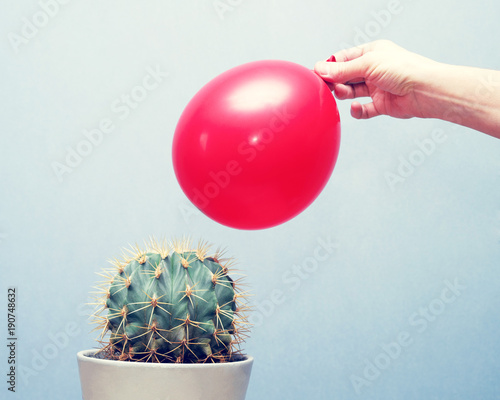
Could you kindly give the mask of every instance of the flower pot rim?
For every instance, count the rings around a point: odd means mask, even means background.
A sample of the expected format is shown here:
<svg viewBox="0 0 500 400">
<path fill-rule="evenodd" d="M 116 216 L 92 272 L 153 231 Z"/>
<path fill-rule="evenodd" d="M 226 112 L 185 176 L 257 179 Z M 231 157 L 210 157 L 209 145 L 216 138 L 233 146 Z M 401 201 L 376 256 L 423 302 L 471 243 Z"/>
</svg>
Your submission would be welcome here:
<svg viewBox="0 0 500 400">
<path fill-rule="evenodd" d="M 244 364 L 253 364 L 254 358 L 248 355 L 242 355 L 243 359 L 235 361 L 222 363 L 162 363 L 140 362 L 132 362 L 115 360 L 103 359 L 93 357 L 98 350 L 96 349 L 81 350 L 77 354 L 77 358 L 79 362 L 90 362 L 102 365 L 115 366 L 121 368 L 156 368 L 177 369 L 181 368 L 186 369 L 186 368 L 205 369 L 227 368 L 241 366 Z"/>
</svg>

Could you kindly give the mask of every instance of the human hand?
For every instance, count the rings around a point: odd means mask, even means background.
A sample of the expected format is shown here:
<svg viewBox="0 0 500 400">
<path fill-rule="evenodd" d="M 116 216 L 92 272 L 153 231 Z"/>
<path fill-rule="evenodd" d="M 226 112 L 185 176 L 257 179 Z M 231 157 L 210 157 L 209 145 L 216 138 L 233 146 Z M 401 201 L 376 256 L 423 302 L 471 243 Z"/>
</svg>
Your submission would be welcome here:
<svg viewBox="0 0 500 400">
<path fill-rule="evenodd" d="M 426 81 L 433 78 L 433 71 L 440 64 L 431 60 L 408 51 L 389 41 L 381 40 L 348 49 L 342 50 L 334 54 L 336 62 L 321 61 L 316 63 L 314 71 L 326 81 L 331 83 L 336 97 L 341 100 L 362 97 L 371 97 L 372 103 L 362 104 L 356 101 L 351 104 L 351 114 L 354 118 L 361 119 L 371 118 L 383 114 L 399 118 L 428 117 L 432 115 L 428 102 L 419 94 L 425 91 Z"/>
</svg>

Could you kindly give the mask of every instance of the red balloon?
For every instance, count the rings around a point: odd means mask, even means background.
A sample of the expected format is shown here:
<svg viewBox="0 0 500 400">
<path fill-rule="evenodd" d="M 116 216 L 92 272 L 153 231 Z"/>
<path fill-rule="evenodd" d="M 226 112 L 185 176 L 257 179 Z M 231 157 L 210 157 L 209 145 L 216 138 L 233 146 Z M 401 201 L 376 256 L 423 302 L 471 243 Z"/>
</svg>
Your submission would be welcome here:
<svg viewBox="0 0 500 400">
<path fill-rule="evenodd" d="M 173 140 L 173 163 L 175 173 L 181 187 L 191 202 L 210 218 L 229 227 L 244 229 L 261 229 L 275 226 L 293 218 L 309 206 L 320 193 L 330 178 L 337 159 L 340 143 L 340 119 L 336 103 L 327 84 L 312 71 L 300 65 L 288 61 L 268 60 L 247 63 L 224 72 L 205 85 L 189 102 L 178 121 Z"/>
</svg>

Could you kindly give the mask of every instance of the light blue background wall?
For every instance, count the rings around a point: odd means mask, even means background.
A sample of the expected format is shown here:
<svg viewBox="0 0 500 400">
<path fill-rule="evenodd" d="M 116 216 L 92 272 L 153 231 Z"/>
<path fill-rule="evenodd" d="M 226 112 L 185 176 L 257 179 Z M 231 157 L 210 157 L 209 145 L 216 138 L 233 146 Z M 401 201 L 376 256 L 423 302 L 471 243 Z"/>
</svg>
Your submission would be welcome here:
<svg viewBox="0 0 500 400">
<path fill-rule="evenodd" d="M 174 177 L 170 153 L 174 125 L 187 102 L 204 83 L 225 70 L 248 61 L 271 58 L 289 60 L 311 67 L 343 46 L 367 39 L 388 38 L 411 50 L 444 62 L 500 69 L 500 7 L 496 1 L 306 1 L 192 1 L 70 0 L 44 21 L 39 1 L 3 2 L 0 29 L 1 134 L 0 139 L 0 226 L 1 286 L 0 338 L 6 339 L 6 287 L 18 287 L 18 361 L 24 368 L 18 372 L 17 393 L 7 398 L 30 399 L 80 399 L 80 392 L 75 353 L 95 345 L 86 319 L 88 295 L 100 269 L 128 243 L 141 241 L 151 235 L 203 237 L 237 257 L 253 293 L 255 328 L 245 348 L 256 360 L 247 399 L 451 399 L 500 399 L 500 295 L 500 140 L 436 120 L 395 120 L 383 117 L 364 122 L 351 119 L 348 102 L 339 103 L 343 128 L 340 155 L 331 180 L 316 202 L 297 218 L 281 226 L 263 231 L 239 231 L 221 226 L 195 211 L 183 194 Z M 111 120 L 114 128 L 59 182 L 51 164 L 65 161 L 69 148 L 75 149 L 85 138 L 83 130 L 97 128 L 102 120 Z M 388 172 L 396 173 L 400 160 L 418 149 L 416 142 L 430 137 L 439 131 L 446 139 L 402 182 L 391 188 L 385 179 Z M 116 109 L 120 98 L 142 82 L 150 67 L 167 74 L 135 109 Z M 292 279 L 296 266 L 314 266 L 314 252 L 320 241 L 334 242 L 330 256 L 306 275 Z M 24 18 L 46 25 L 23 43 L 13 44 L 25 25 Z M 3 344 L 0 354 L 2 399 L 6 392 L 7 356 Z M 215 5 L 228 4 L 230 9 L 218 15 Z M 388 5 L 399 10 L 387 18 Z"/>
</svg>

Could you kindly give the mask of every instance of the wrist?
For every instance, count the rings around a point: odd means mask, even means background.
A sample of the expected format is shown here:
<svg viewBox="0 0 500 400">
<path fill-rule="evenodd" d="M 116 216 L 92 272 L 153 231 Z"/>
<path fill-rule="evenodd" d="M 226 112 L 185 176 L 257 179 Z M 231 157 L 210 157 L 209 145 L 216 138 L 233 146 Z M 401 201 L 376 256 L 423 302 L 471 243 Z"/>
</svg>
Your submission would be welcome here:
<svg viewBox="0 0 500 400">
<path fill-rule="evenodd" d="M 436 62 L 432 67 L 422 73 L 423 79 L 415 83 L 414 92 L 423 118 L 436 118 L 469 127 L 498 137 L 500 124 L 500 72 L 472 67 L 449 65 Z"/>
<path fill-rule="evenodd" d="M 463 72 L 460 71 L 461 67 L 436 62 L 432 62 L 424 68 L 419 68 L 419 76 L 415 83 L 414 90 L 416 101 L 419 106 L 419 117 L 426 118 L 435 118 L 453 122 L 462 114 L 467 105 L 467 99 L 462 84 L 464 80 Z"/>
</svg>

